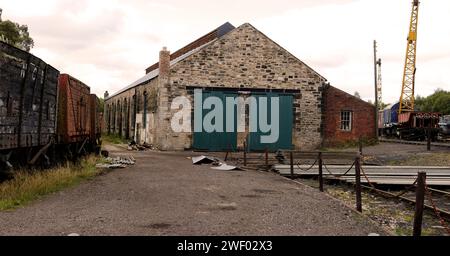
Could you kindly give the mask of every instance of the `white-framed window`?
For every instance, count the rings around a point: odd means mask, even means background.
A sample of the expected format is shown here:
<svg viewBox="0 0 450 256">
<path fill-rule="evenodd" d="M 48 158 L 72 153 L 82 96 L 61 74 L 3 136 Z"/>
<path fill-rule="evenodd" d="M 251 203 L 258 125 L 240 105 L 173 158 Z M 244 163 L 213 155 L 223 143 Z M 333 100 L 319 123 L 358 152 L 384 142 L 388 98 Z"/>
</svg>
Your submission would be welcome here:
<svg viewBox="0 0 450 256">
<path fill-rule="evenodd" d="M 344 131 L 352 131 L 352 112 L 350 111 L 341 111 L 341 130 Z"/>
</svg>

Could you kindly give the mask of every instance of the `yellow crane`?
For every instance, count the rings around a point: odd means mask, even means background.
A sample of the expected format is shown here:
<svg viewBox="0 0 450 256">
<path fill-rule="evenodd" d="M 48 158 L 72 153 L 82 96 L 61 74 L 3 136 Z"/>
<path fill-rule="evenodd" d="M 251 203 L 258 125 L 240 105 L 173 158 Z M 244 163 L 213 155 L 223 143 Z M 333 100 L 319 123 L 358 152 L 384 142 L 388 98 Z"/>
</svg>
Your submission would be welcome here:
<svg viewBox="0 0 450 256">
<path fill-rule="evenodd" d="M 416 62 L 417 36 L 418 20 L 419 4 L 419 0 L 414 0 L 412 4 L 412 8 L 409 33 L 407 40 L 407 47 L 405 63 L 403 76 L 402 91 L 400 99 L 399 109 L 399 113 L 408 112 L 414 111 L 414 90 L 415 84 Z"/>
</svg>

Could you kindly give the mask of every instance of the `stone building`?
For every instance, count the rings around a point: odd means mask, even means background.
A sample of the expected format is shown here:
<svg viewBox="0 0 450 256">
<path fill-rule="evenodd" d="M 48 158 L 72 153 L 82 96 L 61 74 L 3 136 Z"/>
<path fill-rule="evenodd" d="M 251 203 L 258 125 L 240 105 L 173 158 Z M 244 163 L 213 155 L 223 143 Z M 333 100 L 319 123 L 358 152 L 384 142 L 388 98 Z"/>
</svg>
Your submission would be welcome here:
<svg viewBox="0 0 450 256">
<path fill-rule="evenodd" d="M 247 146 L 249 150 L 270 150 L 294 148 L 301 149 L 313 149 L 321 146 L 331 133 L 324 133 L 326 119 L 325 106 L 324 90 L 328 88 L 326 79 L 248 23 L 236 28 L 229 23 L 225 24 L 172 54 L 165 48 L 161 51 L 159 61 L 146 69 L 145 76 L 105 99 L 105 126 L 106 132 L 133 139 L 137 142 L 152 144 L 163 150 L 177 150 L 192 149 L 218 151 L 233 150 Z M 225 101 L 229 99 L 255 99 L 255 109 L 268 109 L 269 113 L 265 123 L 279 121 L 279 135 L 277 141 L 263 144 L 261 138 L 268 135 L 268 131 L 259 128 L 255 130 L 246 125 L 244 130 L 228 129 L 209 131 L 205 128 L 196 129 L 195 124 L 208 118 L 207 99 L 211 97 Z M 190 114 L 191 120 L 184 120 L 191 129 L 180 132 L 174 130 L 172 122 L 177 113 Z M 211 110 L 221 111 L 225 117 L 239 109 L 223 107 L 211 106 Z M 180 97 L 188 99 L 190 108 L 181 108 L 173 102 Z M 252 104 L 246 106 L 245 122 L 250 123 Z M 216 116 L 211 123 L 229 125 L 228 119 L 220 120 Z M 279 116 L 272 113 L 270 107 L 279 102 Z M 262 113 L 256 111 L 257 121 L 261 125 Z M 201 98 L 196 98 L 195 93 L 202 92 Z M 357 129 L 357 125 L 354 121 L 352 129 Z M 235 116 L 233 123 L 238 123 Z"/>
</svg>

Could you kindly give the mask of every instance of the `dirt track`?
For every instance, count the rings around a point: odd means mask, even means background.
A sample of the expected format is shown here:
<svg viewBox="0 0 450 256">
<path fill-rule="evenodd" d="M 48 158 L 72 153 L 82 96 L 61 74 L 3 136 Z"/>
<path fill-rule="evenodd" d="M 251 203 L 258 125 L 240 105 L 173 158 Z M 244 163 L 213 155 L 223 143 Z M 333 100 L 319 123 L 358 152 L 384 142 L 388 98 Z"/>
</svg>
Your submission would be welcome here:
<svg viewBox="0 0 450 256">
<path fill-rule="evenodd" d="M 50 195 L 23 208 L 6 212 L 0 212 L 0 235 L 66 235 L 72 233 L 83 235 L 361 235 L 365 236 L 372 232 L 384 234 L 378 227 L 338 202 L 312 188 L 295 183 L 274 174 L 251 171 L 226 172 L 213 170 L 208 166 L 193 166 L 188 158 L 192 153 L 185 152 L 173 153 L 137 152 L 132 154 L 137 160 L 137 165 L 126 169 L 116 170 L 75 187 Z M 118 148 L 111 148 L 112 155 L 131 154 Z"/>
</svg>

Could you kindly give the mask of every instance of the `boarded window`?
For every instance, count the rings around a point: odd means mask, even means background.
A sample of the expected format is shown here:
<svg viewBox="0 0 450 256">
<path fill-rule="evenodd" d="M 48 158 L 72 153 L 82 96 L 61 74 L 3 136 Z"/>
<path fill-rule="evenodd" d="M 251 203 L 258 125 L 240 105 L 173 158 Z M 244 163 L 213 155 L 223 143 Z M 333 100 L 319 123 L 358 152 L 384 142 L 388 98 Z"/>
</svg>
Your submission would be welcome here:
<svg viewBox="0 0 450 256">
<path fill-rule="evenodd" d="M 344 131 L 351 131 L 352 129 L 352 112 L 350 111 L 341 111 L 341 130 Z"/>
</svg>

